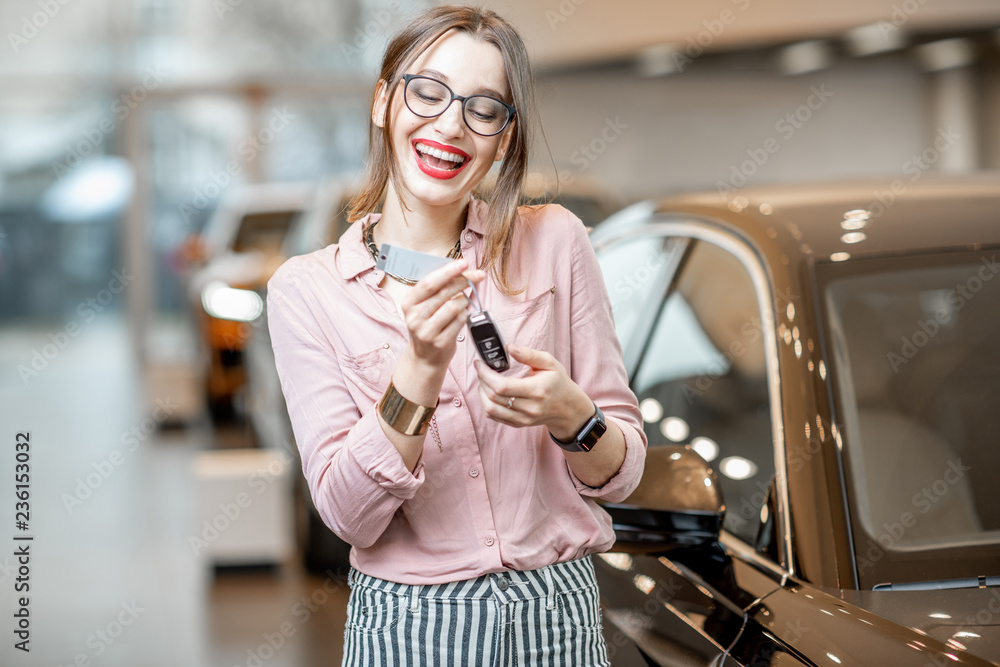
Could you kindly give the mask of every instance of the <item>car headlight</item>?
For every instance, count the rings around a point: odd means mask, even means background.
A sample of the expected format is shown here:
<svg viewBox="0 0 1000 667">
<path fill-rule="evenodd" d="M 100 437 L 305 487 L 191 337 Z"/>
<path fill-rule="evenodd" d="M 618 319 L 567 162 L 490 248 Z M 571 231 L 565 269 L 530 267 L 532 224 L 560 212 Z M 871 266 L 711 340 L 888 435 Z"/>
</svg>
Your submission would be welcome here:
<svg viewBox="0 0 1000 667">
<path fill-rule="evenodd" d="M 221 319 L 245 322 L 253 321 L 262 314 L 264 306 L 263 300 L 255 291 L 233 288 L 220 281 L 213 281 L 202 289 L 201 298 L 204 309 L 210 316 Z"/>
</svg>

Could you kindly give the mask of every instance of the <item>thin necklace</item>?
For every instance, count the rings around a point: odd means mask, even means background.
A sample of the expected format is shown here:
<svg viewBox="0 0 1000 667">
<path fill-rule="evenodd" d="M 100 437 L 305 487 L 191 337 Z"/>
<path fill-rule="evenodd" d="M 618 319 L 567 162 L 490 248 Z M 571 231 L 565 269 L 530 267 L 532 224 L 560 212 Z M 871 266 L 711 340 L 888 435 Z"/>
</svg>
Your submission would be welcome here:
<svg viewBox="0 0 1000 667">
<path fill-rule="evenodd" d="M 371 224 L 363 228 L 363 239 L 373 260 L 378 261 L 378 249 L 374 243 L 373 234 L 373 230 L 378 221 L 376 221 Z M 458 240 L 446 257 L 456 259 L 461 258 L 461 234 Z M 396 275 L 386 271 L 387 275 L 399 282 L 408 285 L 415 285 L 418 281 Z"/>
</svg>

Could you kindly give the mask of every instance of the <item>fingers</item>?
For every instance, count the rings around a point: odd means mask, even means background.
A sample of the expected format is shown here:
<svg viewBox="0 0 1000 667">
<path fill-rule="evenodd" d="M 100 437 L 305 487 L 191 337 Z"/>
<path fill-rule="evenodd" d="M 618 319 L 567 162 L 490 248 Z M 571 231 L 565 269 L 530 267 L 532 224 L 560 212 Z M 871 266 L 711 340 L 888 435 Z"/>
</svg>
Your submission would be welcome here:
<svg viewBox="0 0 1000 667">
<path fill-rule="evenodd" d="M 431 308 L 430 303 L 418 304 L 407 317 L 407 325 L 412 335 L 425 342 L 435 341 L 453 343 L 455 336 L 468 319 L 467 307 L 468 301 L 463 295 L 462 297 L 449 300 L 437 307 L 428 315 Z"/>
<path fill-rule="evenodd" d="M 480 387 L 485 393 L 489 400 L 504 405 L 509 397 L 522 398 L 535 398 L 533 387 L 534 382 L 532 378 L 508 378 L 495 371 L 479 359 L 475 359 L 474 364 L 480 379 Z"/>
<path fill-rule="evenodd" d="M 468 288 L 469 282 L 479 282 L 485 278 L 485 272 L 481 270 L 472 270 L 456 275 L 452 275 L 442 283 L 436 276 L 432 284 L 438 286 L 436 290 L 427 294 L 428 287 L 424 284 L 423 280 L 427 280 L 434 274 L 429 274 L 410 291 L 401 304 L 403 310 L 411 327 L 416 326 L 416 322 L 412 320 L 428 319 L 444 304 L 453 299 L 461 301 L 464 307 L 468 305 L 468 298 L 464 296 L 464 291 Z M 461 299 L 455 299 L 461 295 Z"/>
<path fill-rule="evenodd" d="M 414 308 L 423 313 L 425 317 L 430 317 L 440 306 L 449 301 L 454 300 L 458 301 L 463 304 L 466 308 L 469 302 L 463 291 L 468 288 L 468 280 L 462 275 L 452 279 L 446 283 L 437 291 L 422 301 L 414 302 Z"/>
<path fill-rule="evenodd" d="M 467 273 L 468 279 L 477 282 L 485 277 L 485 272 L 477 269 L 469 270 L 469 264 L 467 258 L 459 258 L 429 273 L 420 280 L 409 293 L 408 300 L 412 303 L 418 303 L 437 293 L 447 286 L 458 287 L 457 292 L 467 288 L 466 278 L 461 275 Z"/>
<path fill-rule="evenodd" d="M 508 345 L 507 350 L 515 360 L 528 366 L 533 369 L 555 369 L 560 365 L 553 355 L 543 351 L 521 346 Z"/>
<path fill-rule="evenodd" d="M 479 389 L 480 398 L 486 414 L 489 419 L 511 426 L 517 427 L 531 425 L 525 416 L 512 409 L 508 409 L 505 405 L 500 405 L 489 398 L 487 391 L 481 383 Z"/>
</svg>

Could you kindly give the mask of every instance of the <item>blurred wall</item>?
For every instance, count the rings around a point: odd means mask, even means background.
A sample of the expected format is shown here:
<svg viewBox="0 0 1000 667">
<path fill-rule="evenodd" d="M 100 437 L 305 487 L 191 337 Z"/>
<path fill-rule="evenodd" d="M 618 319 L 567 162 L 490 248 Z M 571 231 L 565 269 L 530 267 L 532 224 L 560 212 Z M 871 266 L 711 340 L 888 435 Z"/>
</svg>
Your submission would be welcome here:
<svg viewBox="0 0 1000 667">
<path fill-rule="evenodd" d="M 824 71 L 802 76 L 782 76 L 769 67 L 741 67 L 738 63 L 720 62 L 674 76 L 649 79 L 621 69 L 543 76 L 540 88 L 544 131 L 564 181 L 582 176 L 609 184 L 628 200 L 694 189 L 715 189 L 720 182 L 735 188 L 774 182 L 882 176 L 899 178 L 913 154 L 920 154 L 933 140 L 937 128 L 928 128 L 927 77 L 912 59 L 902 55 L 864 61 L 846 60 Z M 549 168 L 544 157 L 538 156 L 538 169 Z"/>
<path fill-rule="evenodd" d="M 880 24 L 880 32 L 885 38 L 904 33 L 942 31 L 1000 24 L 1000 4 L 994 0 L 700 0 L 692 2 L 653 0 L 490 0 L 487 4 L 506 15 L 517 25 L 531 45 L 537 62 L 545 66 L 600 62 L 630 56 L 643 47 L 661 44 L 673 44 L 685 47 L 695 43 L 710 51 L 827 37 L 837 37 L 858 26 Z"/>
</svg>

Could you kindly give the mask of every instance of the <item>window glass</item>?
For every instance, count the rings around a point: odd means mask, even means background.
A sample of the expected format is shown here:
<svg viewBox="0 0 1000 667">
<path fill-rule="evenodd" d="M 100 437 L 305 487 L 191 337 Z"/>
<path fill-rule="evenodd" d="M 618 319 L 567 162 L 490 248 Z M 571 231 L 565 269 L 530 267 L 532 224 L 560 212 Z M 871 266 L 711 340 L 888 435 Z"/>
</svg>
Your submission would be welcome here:
<svg viewBox="0 0 1000 667">
<path fill-rule="evenodd" d="M 628 356 L 628 348 L 643 313 L 648 309 L 650 300 L 656 298 L 663 286 L 669 266 L 668 259 L 674 250 L 675 240 L 658 235 L 648 235 L 629 238 L 600 250 L 598 257 L 611 303 L 616 331 L 623 348 Z"/>
<path fill-rule="evenodd" d="M 727 509 L 724 528 L 747 542 L 755 544 L 768 489 L 774 473 L 774 458 L 763 340 L 758 302 L 749 273 L 735 257 L 711 243 L 694 242 L 671 292 L 662 305 L 633 384 L 643 416 L 645 430 L 651 447 L 667 444 L 689 444 L 717 470 Z"/>
<path fill-rule="evenodd" d="M 242 218 L 234 245 L 234 250 L 238 252 L 246 252 L 252 250 L 262 250 L 273 254 L 280 251 L 284 238 L 294 219 L 301 213 L 297 210 L 248 214 Z"/>
<path fill-rule="evenodd" d="M 826 291 L 839 400 L 845 420 L 849 477 L 854 493 L 852 513 L 872 542 L 895 559 L 895 552 L 934 547 L 970 547 L 987 542 L 996 543 L 1000 532 L 1000 505 L 996 501 L 1000 464 L 996 439 L 1000 418 L 1000 285 L 994 277 L 1000 269 L 995 253 L 943 260 L 923 259 L 918 267 L 913 262 L 872 264 L 864 273 L 831 281 Z M 954 574 L 942 563 L 938 576 L 945 578 Z M 868 549 L 869 539 L 858 540 L 862 552 Z"/>
</svg>

